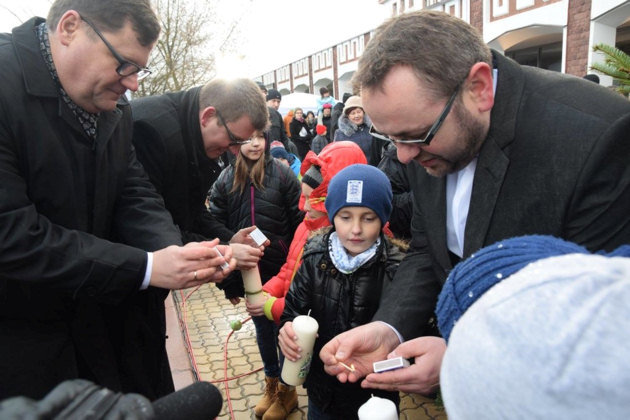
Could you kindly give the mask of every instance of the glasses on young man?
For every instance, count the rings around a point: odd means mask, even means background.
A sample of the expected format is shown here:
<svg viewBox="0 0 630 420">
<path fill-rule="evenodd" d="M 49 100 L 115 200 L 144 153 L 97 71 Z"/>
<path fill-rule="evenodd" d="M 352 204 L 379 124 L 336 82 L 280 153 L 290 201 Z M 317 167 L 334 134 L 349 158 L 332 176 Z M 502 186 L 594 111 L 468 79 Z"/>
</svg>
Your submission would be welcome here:
<svg viewBox="0 0 630 420">
<path fill-rule="evenodd" d="M 138 81 L 151 74 L 151 70 L 123 58 L 106 39 L 102 33 L 98 30 L 94 24 L 84 17 L 80 16 L 83 21 L 94 31 L 107 47 L 115 58 L 120 64 L 116 69 L 117 74 L 123 77 L 131 76 L 136 73 Z"/>
<path fill-rule="evenodd" d="M 423 139 L 391 139 L 388 135 L 378 132 L 372 124 L 368 132 L 373 136 L 379 139 L 388 141 L 397 144 L 410 144 L 417 143 L 427 145 L 429 145 L 431 141 L 441 126 L 443 122 L 448 115 L 450 111 L 461 85 L 458 85 L 446 104 L 442 111 Z"/>
<path fill-rule="evenodd" d="M 218 109 L 215 109 L 217 117 L 218 117 L 220 122 L 224 126 L 230 140 L 230 142 L 229 146 L 233 146 L 247 144 L 251 142 L 253 140 L 249 139 L 243 139 L 233 134 L 228 127 L 225 120 L 222 116 Z"/>
</svg>

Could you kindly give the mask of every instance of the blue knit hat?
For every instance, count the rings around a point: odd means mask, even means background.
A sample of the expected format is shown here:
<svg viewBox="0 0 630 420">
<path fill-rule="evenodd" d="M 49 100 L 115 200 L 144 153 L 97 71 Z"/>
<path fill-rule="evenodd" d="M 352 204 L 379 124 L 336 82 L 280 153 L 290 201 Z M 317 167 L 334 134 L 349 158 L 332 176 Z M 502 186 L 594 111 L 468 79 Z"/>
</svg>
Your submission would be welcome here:
<svg viewBox="0 0 630 420">
<path fill-rule="evenodd" d="M 289 156 L 285 148 L 283 147 L 275 147 L 270 149 L 270 152 L 273 157 L 276 158 L 282 159 L 289 160 Z"/>
<path fill-rule="evenodd" d="M 390 181 L 382 171 L 375 167 L 364 164 L 354 164 L 343 169 L 332 178 L 329 185 L 325 205 L 330 222 L 333 223 L 334 216 L 342 207 L 367 207 L 375 212 L 384 226 L 389 219 L 392 209 L 392 200 L 393 196 Z"/>
<path fill-rule="evenodd" d="M 457 321 L 474 302 L 489 289 L 497 283 L 513 274 L 530 263 L 548 257 L 575 253 L 590 254 L 583 246 L 550 236 L 532 235 L 512 238 L 504 240 L 483 248 L 465 260 L 456 265 L 449 275 L 438 298 L 436 313 L 438 318 L 438 327 L 444 339 L 448 341 L 452 329 Z"/>
</svg>

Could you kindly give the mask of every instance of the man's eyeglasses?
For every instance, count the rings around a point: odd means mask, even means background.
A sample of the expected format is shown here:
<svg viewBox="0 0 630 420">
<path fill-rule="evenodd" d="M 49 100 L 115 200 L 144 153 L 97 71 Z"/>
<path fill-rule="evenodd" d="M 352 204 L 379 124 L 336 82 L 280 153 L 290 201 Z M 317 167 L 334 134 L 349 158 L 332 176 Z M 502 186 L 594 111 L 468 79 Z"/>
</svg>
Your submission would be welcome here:
<svg viewBox="0 0 630 420">
<path fill-rule="evenodd" d="M 116 69 L 117 74 L 123 77 L 131 76 L 136 73 L 138 81 L 151 74 L 151 70 L 145 67 L 140 66 L 137 64 L 123 58 L 106 39 L 102 33 L 88 20 L 84 17 L 80 16 L 83 21 L 93 30 L 104 43 L 116 59 L 121 64 Z"/>
<path fill-rule="evenodd" d="M 233 146 L 247 144 L 251 142 L 253 140 L 249 139 L 243 139 L 234 135 L 230 130 L 227 125 L 226 122 L 222 116 L 218 109 L 215 109 L 217 117 L 218 117 L 221 123 L 225 128 L 227 133 L 230 140 L 230 142 L 229 146 Z"/>
<path fill-rule="evenodd" d="M 379 139 L 389 141 L 395 144 L 407 144 L 418 143 L 426 145 L 429 145 L 431 141 L 439 129 L 445 119 L 449 113 L 460 88 L 461 84 L 456 87 L 456 88 L 442 111 L 423 139 L 406 139 L 396 140 L 391 138 L 387 135 L 379 132 L 375 129 L 374 125 L 371 125 L 369 132 L 371 135 Z"/>
</svg>

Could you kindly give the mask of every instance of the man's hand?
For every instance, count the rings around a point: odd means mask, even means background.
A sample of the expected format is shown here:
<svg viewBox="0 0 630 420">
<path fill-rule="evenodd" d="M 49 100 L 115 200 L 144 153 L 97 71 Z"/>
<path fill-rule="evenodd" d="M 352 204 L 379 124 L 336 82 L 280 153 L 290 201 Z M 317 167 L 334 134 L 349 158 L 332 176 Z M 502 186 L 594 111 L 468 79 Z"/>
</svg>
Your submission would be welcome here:
<svg viewBox="0 0 630 420">
<path fill-rule="evenodd" d="M 232 249 L 233 257 L 236 261 L 236 268 L 240 270 L 244 270 L 251 269 L 256 267 L 260 259 L 263 255 L 263 251 L 264 247 L 253 247 L 248 245 L 237 243 L 230 243 L 229 247 Z"/>
<path fill-rule="evenodd" d="M 401 357 L 407 359 L 414 358 L 416 362 L 408 367 L 386 372 L 369 374 L 361 384 L 363 388 L 371 388 L 416 393 L 427 395 L 434 393 L 439 386 L 439 375 L 443 356 L 446 350 L 446 343 L 444 338 L 428 336 L 414 339 L 401 344 L 386 358 Z"/>
<path fill-rule="evenodd" d="M 264 251 L 264 247 L 270 245 L 270 241 L 268 239 L 260 248 L 249 234 L 255 230 L 257 226 L 252 226 L 250 227 L 244 228 L 235 233 L 228 243 L 232 244 L 237 243 L 248 245 L 252 247 L 258 248 L 262 251 Z"/>
<path fill-rule="evenodd" d="M 215 239 L 211 241 L 187 243 L 184 247 L 170 246 L 153 253 L 153 263 L 150 281 L 150 285 L 167 289 L 181 289 L 193 287 L 209 282 L 220 282 L 234 269 L 236 264 L 232 256 L 232 251 L 229 246 L 219 245 L 219 240 Z M 229 263 L 229 268 L 224 270 L 220 266 L 224 261 Z M 217 254 L 215 246 L 222 255 Z"/>
<path fill-rule="evenodd" d="M 373 371 L 373 362 L 383 360 L 400 342 L 395 332 L 388 326 L 381 322 L 373 322 L 352 329 L 336 336 L 323 347 L 319 355 L 324 364 L 325 371 L 331 375 L 335 375 L 340 382 L 356 382 Z M 354 365 L 356 371 L 350 372 L 338 362 L 342 362 L 348 366 Z"/>
</svg>

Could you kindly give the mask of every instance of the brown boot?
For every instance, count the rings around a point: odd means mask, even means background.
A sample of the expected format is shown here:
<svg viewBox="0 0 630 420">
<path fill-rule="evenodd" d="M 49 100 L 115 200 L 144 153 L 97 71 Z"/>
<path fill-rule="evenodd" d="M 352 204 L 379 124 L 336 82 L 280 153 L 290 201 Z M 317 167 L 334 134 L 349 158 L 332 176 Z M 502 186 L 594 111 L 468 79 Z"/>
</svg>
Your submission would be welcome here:
<svg viewBox="0 0 630 420">
<path fill-rule="evenodd" d="M 262 417 L 265 413 L 270 407 L 275 400 L 279 381 L 279 377 L 265 377 L 265 381 L 266 383 L 263 396 L 261 400 L 257 404 L 254 409 L 254 412 L 257 417 Z"/>
<path fill-rule="evenodd" d="M 290 386 L 280 383 L 279 382 L 277 390 L 277 397 L 269 409 L 265 413 L 262 420 L 285 420 L 291 412 L 298 406 L 298 399 L 296 389 L 294 386 Z"/>
</svg>

